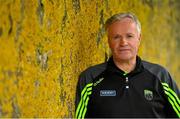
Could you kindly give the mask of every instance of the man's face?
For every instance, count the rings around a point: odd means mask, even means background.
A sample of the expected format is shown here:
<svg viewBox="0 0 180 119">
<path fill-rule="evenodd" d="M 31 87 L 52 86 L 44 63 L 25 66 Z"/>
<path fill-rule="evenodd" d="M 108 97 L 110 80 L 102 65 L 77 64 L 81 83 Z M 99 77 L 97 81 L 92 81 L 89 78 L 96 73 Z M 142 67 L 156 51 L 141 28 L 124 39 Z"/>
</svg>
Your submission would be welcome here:
<svg viewBox="0 0 180 119">
<path fill-rule="evenodd" d="M 125 18 L 119 21 L 114 22 L 113 24 L 109 25 L 107 30 L 108 34 L 108 40 L 109 46 L 112 52 L 113 58 L 114 58 L 119 61 L 119 60 L 124 61 L 128 61 L 132 59 L 136 58 L 137 52 L 138 52 L 138 48 L 140 43 L 140 37 L 141 37 L 140 33 L 138 33 L 136 24 L 135 23 L 132 19 L 128 18 Z"/>
</svg>

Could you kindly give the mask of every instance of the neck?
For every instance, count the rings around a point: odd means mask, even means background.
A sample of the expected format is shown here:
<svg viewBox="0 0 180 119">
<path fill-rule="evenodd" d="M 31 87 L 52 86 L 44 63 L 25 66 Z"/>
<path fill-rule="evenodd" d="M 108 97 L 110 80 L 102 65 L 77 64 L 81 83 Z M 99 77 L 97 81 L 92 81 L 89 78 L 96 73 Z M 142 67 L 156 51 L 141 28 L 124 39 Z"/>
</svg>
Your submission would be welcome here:
<svg viewBox="0 0 180 119">
<path fill-rule="evenodd" d="M 113 60 L 116 66 L 120 69 L 127 73 L 128 73 L 134 70 L 136 65 L 136 57 L 132 59 L 131 59 L 127 61 L 128 60 L 120 60 L 113 58 Z"/>
</svg>

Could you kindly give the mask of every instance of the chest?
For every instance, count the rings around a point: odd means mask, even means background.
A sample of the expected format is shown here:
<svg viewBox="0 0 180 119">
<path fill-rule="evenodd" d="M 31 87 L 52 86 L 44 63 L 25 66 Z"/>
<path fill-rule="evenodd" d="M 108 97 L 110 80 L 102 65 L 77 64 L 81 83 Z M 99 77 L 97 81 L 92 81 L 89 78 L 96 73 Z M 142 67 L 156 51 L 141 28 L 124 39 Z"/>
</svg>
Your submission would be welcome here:
<svg viewBox="0 0 180 119">
<path fill-rule="evenodd" d="M 139 75 L 128 77 L 129 76 L 110 75 L 106 75 L 103 77 L 101 77 L 101 81 L 93 87 L 92 96 L 91 94 L 89 105 L 89 110 L 94 110 L 89 112 L 93 115 L 96 115 L 96 117 L 104 115 L 109 115 L 107 116 L 108 118 L 111 114 L 113 117 L 127 117 L 131 116 L 128 114 L 137 115 L 147 115 L 151 113 L 154 113 L 154 111 L 159 111 L 163 110 L 165 103 L 161 89 L 160 83 L 152 76 L 148 76 L 144 74 L 139 74 Z"/>
</svg>

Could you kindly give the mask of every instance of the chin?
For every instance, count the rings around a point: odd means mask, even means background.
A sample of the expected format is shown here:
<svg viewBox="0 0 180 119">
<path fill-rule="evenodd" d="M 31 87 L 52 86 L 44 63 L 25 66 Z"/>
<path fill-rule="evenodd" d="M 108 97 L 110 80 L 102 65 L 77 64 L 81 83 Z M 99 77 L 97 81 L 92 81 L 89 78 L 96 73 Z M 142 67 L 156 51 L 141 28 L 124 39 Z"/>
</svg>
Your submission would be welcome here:
<svg viewBox="0 0 180 119">
<path fill-rule="evenodd" d="M 132 59 L 132 57 L 128 55 L 119 55 L 114 57 L 116 58 L 114 59 L 119 60 L 128 60 Z"/>
</svg>

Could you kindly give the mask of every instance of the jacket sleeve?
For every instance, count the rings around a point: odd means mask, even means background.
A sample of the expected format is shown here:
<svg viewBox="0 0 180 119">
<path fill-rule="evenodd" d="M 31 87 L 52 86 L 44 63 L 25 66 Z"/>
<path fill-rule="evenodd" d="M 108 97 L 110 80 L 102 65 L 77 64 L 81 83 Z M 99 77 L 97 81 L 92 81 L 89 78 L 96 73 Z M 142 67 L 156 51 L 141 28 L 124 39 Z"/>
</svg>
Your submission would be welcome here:
<svg viewBox="0 0 180 119">
<path fill-rule="evenodd" d="M 76 91 L 75 106 L 75 117 L 78 118 L 84 118 L 86 114 L 87 110 L 88 100 L 89 102 L 89 96 L 91 95 L 92 91 L 92 85 L 94 84 L 87 80 L 90 78 L 88 78 L 88 74 L 84 72 L 80 74 L 79 79 L 77 85 Z"/>
<path fill-rule="evenodd" d="M 75 111 L 76 111 L 81 98 L 81 93 L 84 86 L 83 85 L 82 80 L 81 82 L 80 77 L 79 75 L 79 80 L 78 80 L 76 88 L 76 92 L 75 105 Z"/>
<path fill-rule="evenodd" d="M 180 92 L 176 83 L 175 80 L 173 80 L 168 72 L 166 72 L 164 79 L 162 82 L 163 89 L 166 97 L 168 101 L 171 106 L 171 109 L 173 109 L 172 113 L 174 110 L 176 117 L 179 117 L 180 119 Z M 168 111 L 171 112 L 171 110 Z"/>
</svg>

